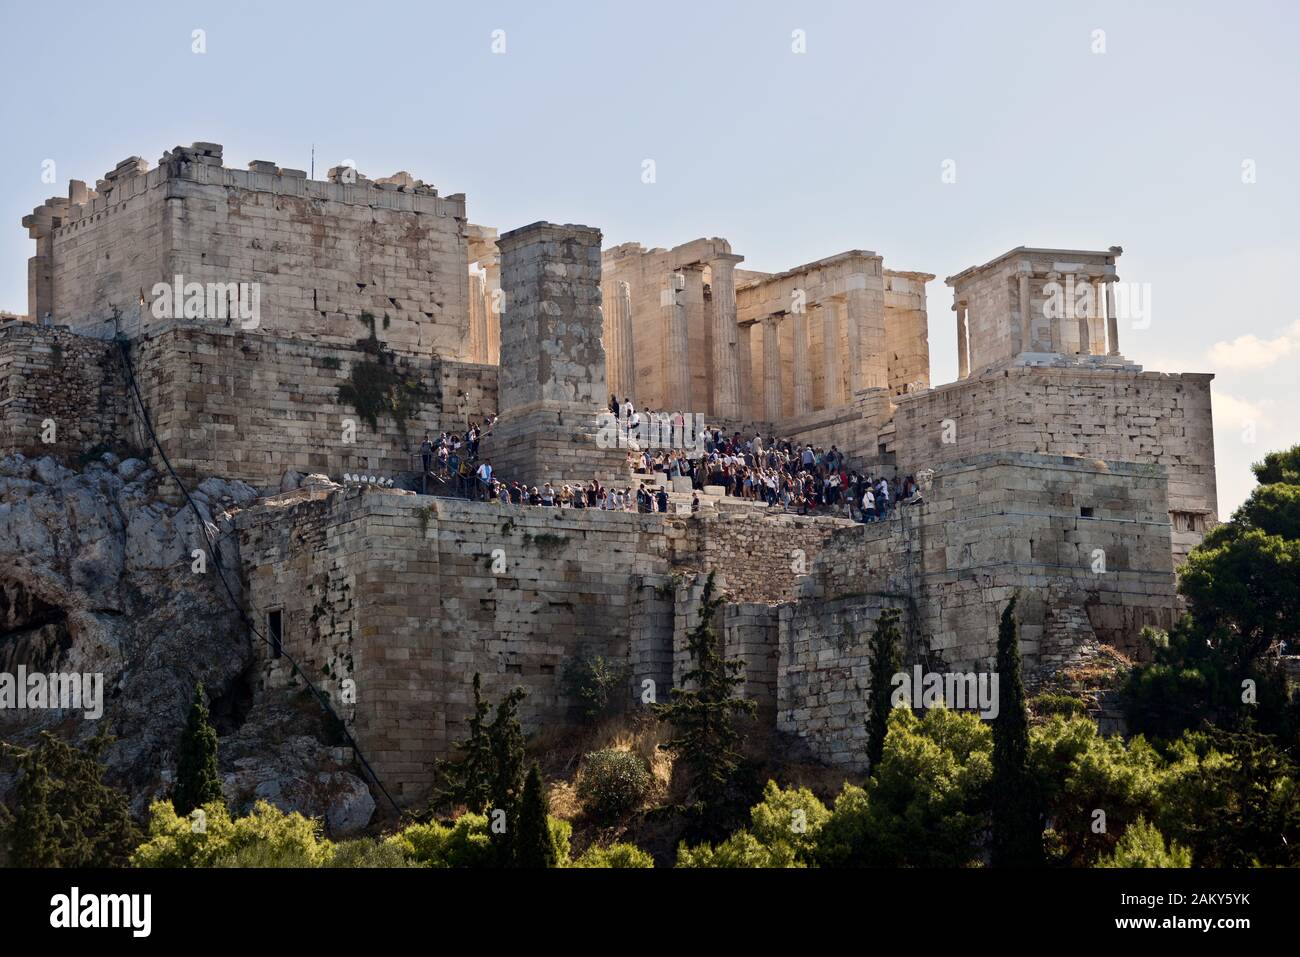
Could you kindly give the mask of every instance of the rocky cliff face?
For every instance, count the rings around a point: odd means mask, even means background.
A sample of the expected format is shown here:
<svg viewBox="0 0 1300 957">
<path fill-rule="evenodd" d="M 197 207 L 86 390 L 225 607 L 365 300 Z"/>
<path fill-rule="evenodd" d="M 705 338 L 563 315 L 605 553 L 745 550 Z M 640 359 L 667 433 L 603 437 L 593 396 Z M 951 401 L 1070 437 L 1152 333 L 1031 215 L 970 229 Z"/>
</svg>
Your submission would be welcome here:
<svg viewBox="0 0 1300 957">
<path fill-rule="evenodd" d="M 365 784 L 352 772 L 351 752 L 328 740 L 319 708 L 308 700 L 263 699 L 252 685 L 253 641 L 235 607 L 240 595 L 238 544 L 233 532 L 233 513 L 257 500 L 258 492 L 242 482 L 208 478 L 192 493 L 200 518 L 187 506 L 170 505 L 159 497 L 161 478 L 137 458 L 120 461 L 111 452 L 75 471 L 49 457 L 32 460 L 13 454 L 0 459 L 0 672 L 102 674 L 103 716 L 94 721 L 78 710 L 0 708 L 0 739 L 29 744 L 44 729 L 80 743 L 106 725 L 115 739 L 106 756 L 109 780 L 128 791 L 135 811 L 143 813 L 149 801 L 170 794 L 179 739 L 196 682 L 203 682 L 221 739 L 221 763 L 227 799 L 237 811 L 259 798 L 324 819 L 335 834 L 368 824 L 375 805 Z M 228 595 L 209 556 L 198 566 L 194 552 L 205 547 L 203 524 L 215 542 L 235 599 Z M 16 781 L 0 773 L 0 800 L 6 800 Z"/>
</svg>

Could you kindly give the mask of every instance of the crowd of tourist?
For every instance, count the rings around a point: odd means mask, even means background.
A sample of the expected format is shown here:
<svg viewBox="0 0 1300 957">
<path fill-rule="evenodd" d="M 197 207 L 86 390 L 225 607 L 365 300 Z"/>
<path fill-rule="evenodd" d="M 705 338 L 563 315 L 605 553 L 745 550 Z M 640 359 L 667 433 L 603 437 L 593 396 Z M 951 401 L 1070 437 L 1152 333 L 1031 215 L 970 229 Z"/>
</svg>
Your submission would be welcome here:
<svg viewBox="0 0 1300 957">
<path fill-rule="evenodd" d="M 419 449 L 424 475 L 446 493 L 509 505 L 644 512 L 669 512 L 669 490 L 687 485 L 692 492 L 691 511 L 698 511 L 704 486 L 721 486 L 726 495 L 801 514 L 833 515 L 863 522 L 881 521 L 918 497 L 918 487 L 912 475 L 900 481 L 851 469 L 835 444 L 828 449 L 758 434 L 746 437 L 738 431 L 727 437 L 718 429 L 704 429 L 689 448 L 631 448 L 628 453 L 629 473 L 636 477 L 629 485 L 608 487 L 594 479 L 586 483 L 531 485 L 496 475 L 490 460 L 478 458 L 480 438 L 491 430 L 492 419 L 481 427 L 473 423 L 463 432 L 443 432 L 436 440 L 427 433 Z M 620 403 L 611 396 L 610 409 L 621 423 L 632 425 L 632 435 L 643 418 L 628 402 Z M 680 429 L 684 418 L 680 413 L 667 419 Z"/>
</svg>

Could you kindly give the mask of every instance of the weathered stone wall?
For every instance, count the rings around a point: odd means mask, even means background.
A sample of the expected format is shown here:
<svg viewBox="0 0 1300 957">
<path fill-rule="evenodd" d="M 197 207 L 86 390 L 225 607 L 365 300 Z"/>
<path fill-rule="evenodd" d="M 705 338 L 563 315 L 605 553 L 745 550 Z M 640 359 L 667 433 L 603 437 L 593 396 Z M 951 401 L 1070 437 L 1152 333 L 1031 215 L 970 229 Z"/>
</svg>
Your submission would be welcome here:
<svg viewBox="0 0 1300 957">
<path fill-rule="evenodd" d="M 942 386 L 925 393 L 900 397 L 895 418 L 898 467 L 912 472 L 988 451 L 1002 450 L 1063 455 L 1163 466 L 1167 473 L 1169 511 L 1194 517 L 1191 532 L 1184 522 L 1171 543 L 1178 563 L 1218 519 L 1210 393 L 1211 375 L 1053 368 L 1014 367 Z"/>
<path fill-rule="evenodd" d="M 10 322 L 0 327 L 0 449 L 36 456 L 52 455 L 70 460 L 98 448 L 108 449 L 120 446 L 125 433 L 126 397 L 119 355 L 113 344 L 80 336 L 64 328 L 41 327 L 25 322 Z"/>
<path fill-rule="evenodd" d="M 152 310 L 154 285 L 182 275 L 185 283 L 259 283 L 260 317 L 256 330 L 338 343 L 357 338 L 362 311 L 387 320 L 386 338 L 397 352 L 462 361 L 469 359 L 467 246 L 464 195 L 440 197 L 435 190 L 408 177 L 374 182 L 356 173 L 354 183 L 309 181 L 303 172 L 255 161 L 247 171 L 223 168 L 220 145 L 198 144 L 166 153 L 155 170 L 136 157 L 74 200 L 38 209 L 28 223 L 39 246 L 48 238 L 45 260 L 32 269 L 47 272 L 53 319 L 95 333 L 111 332 L 110 311 L 115 305 L 122 313 L 122 330 L 133 336 L 147 332 L 157 321 Z"/>
<path fill-rule="evenodd" d="M 1037 455 L 995 453 L 941 466 L 924 495 L 924 504 L 902 506 L 890 521 L 835 532 L 823 548 L 800 598 L 781 609 L 778 727 L 808 738 L 814 752 L 826 759 L 854 765 L 865 707 L 866 641 L 882 608 L 897 607 L 903 612 L 907 662 L 945 670 L 986 671 L 993 665 L 999 615 L 1012 594 L 1020 593 L 1021 650 L 1027 675 L 1046 674 L 1084 658 L 1102 642 L 1132 653 L 1143 625 L 1170 626 L 1176 605 L 1163 471 L 1129 464 Z"/>
<path fill-rule="evenodd" d="M 464 428 L 469 420 L 481 421 L 496 408 L 496 368 L 368 351 L 355 342 L 349 347 L 269 335 L 249 335 L 204 324 L 172 322 L 132 342 L 137 376 L 158 437 L 173 465 L 183 477 L 222 475 L 276 491 L 285 470 L 326 473 L 337 480 L 347 471 L 388 477 L 418 468 L 417 450 L 424 433 Z M 353 385 L 382 366 L 423 392 L 403 430 L 391 415 L 377 415 L 374 425 L 362 418 L 353 404 L 340 396 L 340 386 Z"/>
</svg>

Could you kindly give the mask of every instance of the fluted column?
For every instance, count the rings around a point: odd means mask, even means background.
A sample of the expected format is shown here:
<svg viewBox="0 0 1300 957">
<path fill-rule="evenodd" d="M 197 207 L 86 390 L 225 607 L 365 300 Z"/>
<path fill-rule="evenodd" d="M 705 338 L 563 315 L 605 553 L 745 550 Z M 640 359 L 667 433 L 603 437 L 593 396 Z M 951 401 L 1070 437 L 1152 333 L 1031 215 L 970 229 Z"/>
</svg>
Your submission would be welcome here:
<svg viewBox="0 0 1300 957">
<path fill-rule="evenodd" d="M 959 302 L 955 305 L 956 317 L 957 345 L 958 363 L 958 376 L 960 380 L 969 376 L 969 360 L 967 326 L 967 303 Z"/>
<path fill-rule="evenodd" d="M 1032 351 L 1032 312 L 1030 288 L 1030 272 L 1026 269 L 1027 264 L 1022 264 L 1018 277 L 1018 294 L 1020 318 L 1020 337 L 1019 352 Z"/>
<path fill-rule="evenodd" d="M 617 329 L 618 351 L 616 367 L 620 399 L 635 398 L 635 356 L 632 326 L 632 311 L 630 285 L 625 281 L 620 281 L 617 286 L 613 304 L 614 308 L 614 324 Z"/>
<path fill-rule="evenodd" d="M 501 328 L 501 281 L 499 256 L 491 256 L 479 261 L 479 265 L 484 271 L 485 280 L 483 293 L 486 328 L 486 362 L 493 364 L 500 364 Z"/>
<path fill-rule="evenodd" d="M 793 368 L 793 413 L 797 416 L 810 412 L 812 408 L 811 381 L 811 372 L 809 360 L 809 324 L 806 310 L 802 309 L 792 314 L 793 326 L 793 348 L 792 352 Z"/>
<path fill-rule="evenodd" d="M 838 300 L 830 299 L 818 304 L 822 316 L 824 356 L 824 406 L 828 409 L 841 403 L 841 387 L 842 377 L 840 364 L 841 352 L 839 310 Z"/>
<path fill-rule="evenodd" d="M 740 358 L 738 354 L 739 337 L 736 322 L 736 302 L 734 278 L 734 266 L 743 258 L 739 256 L 722 256 L 709 261 L 713 307 L 712 362 L 712 385 L 713 415 L 725 419 L 740 418 Z"/>
<path fill-rule="evenodd" d="M 1063 314 L 1065 310 L 1063 304 L 1061 308 L 1052 307 L 1046 310 L 1049 328 L 1050 352 L 1055 353 L 1062 353 L 1061 332 L 1061 323 Z M 1047 277 L 1048 281 L 1059 286 L 1059 276 L 1055 273 L 1049 273 Z"/>
<path fill-rule="evenodd" d="M 755 378 L 753 374 L 752 345 L 752 330 L 755 322 L 751 321 L 737 325 L 737 347 L 739 390 L 739 415 L 741 419 L 755 418 Z"/>
<path fill-rule="evenodd" d="M 763 319 L 764 397 L 764 417 L 767 422 L 774 422 L 781 418 L 782 410 L 781 375 L 781 361 L 778 323 L 780 319 L 780 315 L 769 315 Z"/>
<path fill-rule="evenodd" d="M 1115 303 L 1114 288 L 1114 282 L 1109 280 L 1105 284 L 1107 319 L 1108 353 L 1113 356 L 1119 355 L 1118 332 L 1118 320 Z"/>
<path fill-rule="evenodd" d="M 689 344 L 686 309 L 681 293 L 686 279 L 681 273 L 670 273 L 661 295 L 665 329 L 664 352 L 664 390 L 658 403 L 663 407 L 675 405 L 688 410 L 691 397 L 690 387 Z"/>
</svg>

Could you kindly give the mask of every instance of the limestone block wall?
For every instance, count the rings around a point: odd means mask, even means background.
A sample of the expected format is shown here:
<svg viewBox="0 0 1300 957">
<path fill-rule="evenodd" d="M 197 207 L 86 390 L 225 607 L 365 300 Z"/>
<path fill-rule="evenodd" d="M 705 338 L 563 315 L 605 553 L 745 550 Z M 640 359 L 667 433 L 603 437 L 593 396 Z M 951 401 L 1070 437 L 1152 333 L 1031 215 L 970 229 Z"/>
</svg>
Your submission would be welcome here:
<svg viewBox="0 0 1300 957">
<path fill-rule="evenodd" d="M 1171 546 L 1178 563 L 1218 519 L 1210 393 L 1211 375 L 1054 368 L 1015 367 L 899 398 L 895 418 L 899 469 L 913 472 L 989 450 L 1032 452 L 1131 462 L 1149 466 L 1162 466 L 1168 475 L 1168 508 L 1182 519 Z"/>
<path fill-rule="evenodd" d="M 177 472 L 192 479 L 209 475 L 238 478 L 260 487 L 277 489 L 284 471 L 324 472 L 337 480 L 346 472 L 367 472 L 385 477 L 419 468 L 415 455 L 424 433 L 464 428 L 470 419 L 481 422 L 496 409 L 496 368 L 400 355 L 387 355 L 384 364 L 424 391 L 403 431 L 391 415 L 379 415 L 372 427 L 338 391 L 381 360 L 354 341 L 349 346 L 310 342 L 295 338 L 217 329 L 205 324 L 171 322 L 134 341 L 132 348 L 138 379 L 160 441 Z"/>
<path fill-rule="evenodd" d="M 824 602 L 786 604 L 779 607 L 779 648 L 777 658 L 777 728 L 807 740 L 814 753 L 826 762 L 853 770 L 865 769 L 866 740 L 870 685 L 870 640 L 881 612 L 891 605 L 887 599 L 838 599 Z M 900 630 L 908 627 L 905 608 L 901 608 Z"/>
<path fill-rule="evenodd" d="M 464 195 L 442 197 L 432 188 L 411 179 L 373 182 L 358 174 L 353 182 L 309 181 L 303 172 L 254 161 L 248 170 L 225 169 L 219 144 L 196 144 L 167 152 L 152 171 L 144 161 L 123 164 L 92 190 L 30 221 L 49 281 L 32 286 L 48 301 L 55 320 L 94 332 L 103 331 L 113 305 L 123 312 L 123 330 L 132 336 L 146 333 L 157 320 L 152 311 L 154 285 L 183 275 L 185 283 L 258 283 L 260 291 L 259 331 L 343 343 L 356 337 L 356 320 L 364 310 L 389 319 L 389 341 L 397 352 L 455 360 L 469 360 L 467 246 Z"/>
<path fill-rule="evenodd" d="M 680 567 L 704 574 L 711 570 L 717 572 L 721 588 L 732 602 L 773 603 L 793 598 L 800 577 L 809 573 L 827 540 L 838 531 L 854 524 L 842 519 L 801 517 L 787 514 L 767 515 L 763 508 L 746 508 L 738 511 L 720 510 L 717 516 L 670 519 L 674 560 Z"/>
<path fill-rule="evenodd" d="M 100 447 L 120 448 L 126 429 L 125 393 L 119 355 L 112 344 L 80 336 L 64 328 L 42 327 L 27 322 L 12 321 L 0 326 L 0 449 L 18 451 L 29 456 L 75 457 Z M 52 422 L 52 433 L 45 427 Z"/>
<path fill-rule="evenodd" d="M 899 607 L 902 612 L 907 662 L 939 670 L 983 671 L 993 665 L 1000 612 L 1013 594 L 1020 593 L 1021 650 L 1027 676 L 1042 676 L 1088 656 L 1102 642 L 1132 653 L 1143 625 L 1170 626 L 1176 605 L 1165 484 L 1160 470 L 1131 464 L 1024 454 L 993 453 L 941 466 L 919 505 L 903 506 L 889 522 L 836 531 L 826 543 L 799 598 L 780 607 L 780 651 L 778 727 L 807 738 L 815 753 L 828 760 L 855 765 L 866 700 L 865 642 L 882 608 Z M 816 714 L 805 704 L 824 692 L 838 697 L 822 699 Z"/>
</svg>

